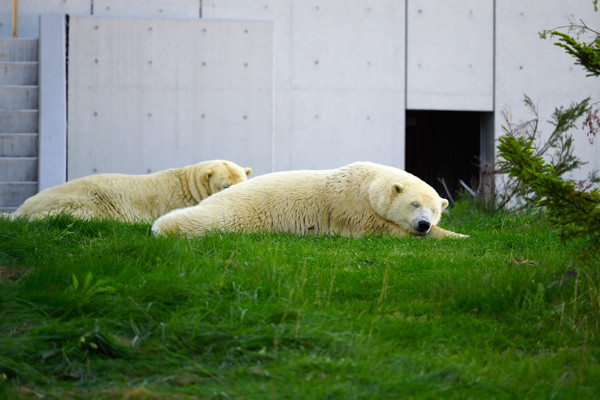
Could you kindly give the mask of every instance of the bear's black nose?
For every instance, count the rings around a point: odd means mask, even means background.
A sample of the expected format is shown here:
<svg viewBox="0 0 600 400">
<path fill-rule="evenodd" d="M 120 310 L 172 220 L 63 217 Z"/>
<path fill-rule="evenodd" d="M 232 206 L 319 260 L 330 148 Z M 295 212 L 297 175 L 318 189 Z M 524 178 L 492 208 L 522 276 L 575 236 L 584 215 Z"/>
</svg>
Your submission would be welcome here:
<svg viewBox="0 0 600 400">
<path fill-rule="evenodd" d="M 430 228 L 431 224 L 427 221 L 421 220 L 423 221 L 419 221 L 418 224 L 417 231 L 422 233 L 427 232 Z"/>
</svg>

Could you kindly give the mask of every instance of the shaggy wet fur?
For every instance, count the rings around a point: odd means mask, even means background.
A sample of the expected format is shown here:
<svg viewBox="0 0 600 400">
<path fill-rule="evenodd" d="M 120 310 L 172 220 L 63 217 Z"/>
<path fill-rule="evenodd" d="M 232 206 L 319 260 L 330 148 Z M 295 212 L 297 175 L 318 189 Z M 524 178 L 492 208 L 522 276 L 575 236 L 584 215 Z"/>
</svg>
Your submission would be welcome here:
<svg viewBox="0 0 600 400">
<path fill-rule="evenodd" d="M 155 234 L 183 235 L 189 237 L 199 236 L 211 229 L 219 229 L 227 231 L 271 231 L 303 235 L 336 234 L 350 236 L 361 236 L 367 234 L 389 234 L 401 237 L 430 235 L 434 237 L 463 237 L 435 226 L 448 202 L 440 197 L 434 189 L 416 177 L 402 170 L 367 162 L 351 164 L 335 170 L 278 172 L 256 177 L 211 197 L 197 206 L 174 211 L 158 219 L 151 228 Z M 426 219 L 428 224 L 427 230 L 417 231 L 418 223 Z"/>
<path fill-rule="evenodd" d="M 104 174 L 93 175 L 73 180 L 58 186 L 44 190 L 28 199 L 14 212 L 13 217 L 39 218 L 60 213 L 67 213 L 79 218 L 87 219 L 96 217 L 109 218 L 130 222 L 144 220 L 151 221 L 175 209 L 196 205 L 213 194 L 245 180 L 251 172 L 250 168 L 245 169 L 231 162 L 223 160 L 211 160 L 181 168 L 165 170 L 146 175 Z"/>
</svg>

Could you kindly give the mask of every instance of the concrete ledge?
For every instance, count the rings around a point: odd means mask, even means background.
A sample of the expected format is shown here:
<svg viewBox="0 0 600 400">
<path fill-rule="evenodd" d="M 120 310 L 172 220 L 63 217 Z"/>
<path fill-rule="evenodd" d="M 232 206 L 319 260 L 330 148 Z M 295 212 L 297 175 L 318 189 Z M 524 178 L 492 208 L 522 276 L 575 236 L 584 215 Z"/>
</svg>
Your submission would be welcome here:
<svg viewBox="0 0 600 400">
<path fill-rule="evenodd" d="M 0 54 L 0 61 L 38 61 L 38 39 L 16 38 L 0 38 L 0 46 L 3 50 Z"/>
<path fill-rule="evenodd" d="M 67 132 L 66 113 L 66 27 L 65 16 L 61 14 L 44 14 L 40 16 L 39 103 L 39 191 L 66 182 L 66 136 Z"/>
<path fill-rule="evenodd" d="M 0 157 L 38 157 L 38 134 L 34 133 L 0 133 Z"/>
<path fill-rule="evenodd" d="M 27 61 L 25 62 L 0 61 L 0 84 L 5 85 L 37 85 L 38 81 L 38 62 Z"/>
<path fill-rule="evenodd" d="M 6 110 L 38 110 L 38 86 L 24 86 L 26 85 L 11 86 L 5 85 L 0 87 L 0 108 Z"/>
<path fill-rule="evenodd" d="M 5 182 L 32 182 L 37 181 L 37 158 L 33 157 L 0 157 L 0 181 Z"/>
<path fill-rule="evenodd" d="M 0 182 L 0 196 L 3 200 L 2 208 L 15 208 L 19 206 L 28 198 L 36 194 L 37 192 L 37 182 Z"/>
<path fill-rule="evenodd" d="M 36 133 L 38 129 L 38 110 L 0 110 L 0 132 L 5 133 Z"/>
</svg>

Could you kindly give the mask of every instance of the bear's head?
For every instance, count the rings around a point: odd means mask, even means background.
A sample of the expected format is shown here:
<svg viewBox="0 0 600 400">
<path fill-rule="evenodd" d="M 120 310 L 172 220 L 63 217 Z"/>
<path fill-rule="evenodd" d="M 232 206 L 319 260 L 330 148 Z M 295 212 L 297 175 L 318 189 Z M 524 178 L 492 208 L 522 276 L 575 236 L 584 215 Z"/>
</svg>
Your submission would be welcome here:
<svg viewBox="0 0 600 400">
<path fill-rule="evenodd" d="M 252 171 L 250 167 L 243 168 L 232 162 L 221 160 L 214 162 L 205 168 L 202 173 L 202 179 L 204 184 L 207 189 L 209 196 L 227 188 L 233 185 L 247 180 Z"/>
<path fill-rule="evenodd" d="M 448 200 L 441 198 L 433 188 L 417 178 L 401 182 L 387 179 L 374 183 L 371 187 L 369 195 L 372 208 L 376 211 L 379 216 L 401 227 L 411 233 L 418 235 L 424 235 L 428 233 L 433 225 L 437 225 L 441 217 L 442 211 L 448 207 Z"/>
<path fill-rule="evenodd" d="M 252 171 L 251 168 L 243 168 L 232 162 L 224 160 L 213 160 L 199 163 L 192 166 L 188 167 L 186 174 L 191 190 L 193 185 L 197 191 L 194 196 L 198 202 L 233 185 L 247 180 Z"/>
</svg>

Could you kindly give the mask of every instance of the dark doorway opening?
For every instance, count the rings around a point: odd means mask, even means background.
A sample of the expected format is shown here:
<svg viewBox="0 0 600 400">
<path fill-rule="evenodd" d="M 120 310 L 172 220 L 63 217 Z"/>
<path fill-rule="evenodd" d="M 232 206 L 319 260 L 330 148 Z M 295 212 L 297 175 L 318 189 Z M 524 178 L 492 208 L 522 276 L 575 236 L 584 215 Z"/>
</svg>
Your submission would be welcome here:
<svg viewBox="0 0 600 400">
<path fill-rule="evenodd" d="M 482 149 L 481 142 L 483 124 L 486 113 L 461 111 L 427 111 L 415 110 L 406 112 L 406 170 L 422 179 L 436 189 L 442 197 L 448 197 L 448 191 L 456 201 L 460 187 L 459 180 L 463 181 L 476 191 Z M 447 189 L 442 185 L 441 180 L 445 182 Z"/>
</svg>

